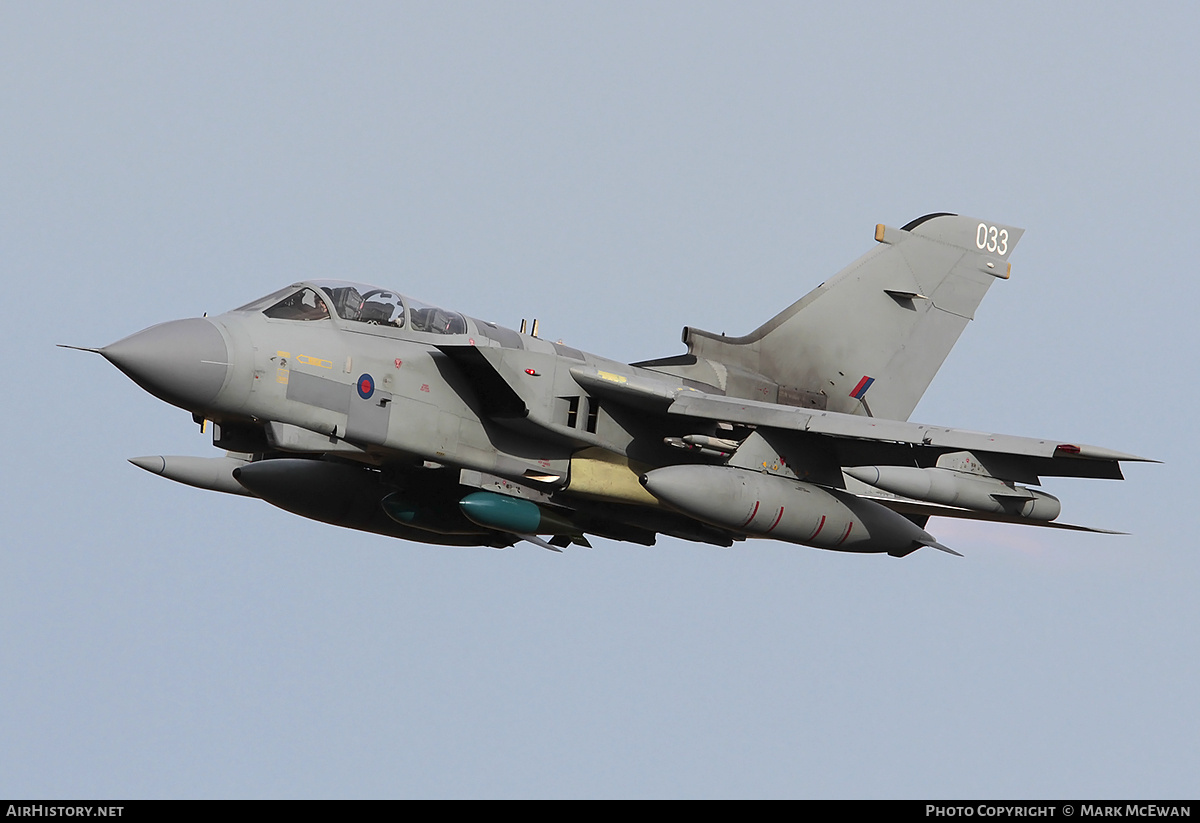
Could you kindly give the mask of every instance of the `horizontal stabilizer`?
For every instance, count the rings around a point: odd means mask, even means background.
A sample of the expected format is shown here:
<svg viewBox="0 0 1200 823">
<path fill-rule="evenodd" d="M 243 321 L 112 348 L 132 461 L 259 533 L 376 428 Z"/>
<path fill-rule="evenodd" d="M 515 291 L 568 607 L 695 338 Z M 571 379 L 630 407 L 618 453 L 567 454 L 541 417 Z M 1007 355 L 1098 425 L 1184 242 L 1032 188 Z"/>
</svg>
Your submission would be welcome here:
<svg viewBox="0 0 1200 823">
<path fill-rule="evenodd" d="M 871 499 L 900 514 L 914 514 L 981 521 L 1008 523 L 1046 528 L 1115 535 L 1125 535 L 1125 532 L 1052 521 L 1036 521 L 1016 516 L 998 513 L 962 509 L 934 504 L 867 495 L 858 495 Z"/>
</svg>

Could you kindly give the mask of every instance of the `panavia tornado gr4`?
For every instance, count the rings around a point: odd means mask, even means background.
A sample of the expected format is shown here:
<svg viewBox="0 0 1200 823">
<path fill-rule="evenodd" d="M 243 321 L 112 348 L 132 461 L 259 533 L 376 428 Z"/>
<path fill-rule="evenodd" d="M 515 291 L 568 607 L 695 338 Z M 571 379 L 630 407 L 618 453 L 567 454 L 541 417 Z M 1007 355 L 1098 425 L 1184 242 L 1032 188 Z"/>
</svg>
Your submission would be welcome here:
<svg viewBox="0 0 1200 823">
<path fill-rule="evenodd" d="M 991 434 L 906 421 L 991 285 L 1010 275 L 1009 258 L 1024 230 L 953 214 L 931 214 L 898 228 L 878 225 L 873 249 L 750 334 L 737 338 L 684 327 L 685 354 L 626 365 L 537 337 L 536 322 L 528 334 L 416 301 L 392 289 L 346 282 L 303 281 L 219 316 L 164 322 L 96 351 L 154 396 L 190 412 L 199 425 L 210 421 L 219 457 L 154 456 L 132 459 L 141 468 L 199 488 L 257 497 L 303 518 L 429 544 L 502 547 L 525 541 L 553 550 L 588 544 L 588 535 L 652 545 L 658 534 L 723 546 L 754 536 L 830 550 L 907 555 L 924 546 L 955 553 L 925 529 L 931 515 L 1083 530 L 1057 521 L 1060 501 L 1037 487 L 1046 476 L 1122 479 L 1120 463 L 1142 458 L 1080 443 Z"/>
</svg>

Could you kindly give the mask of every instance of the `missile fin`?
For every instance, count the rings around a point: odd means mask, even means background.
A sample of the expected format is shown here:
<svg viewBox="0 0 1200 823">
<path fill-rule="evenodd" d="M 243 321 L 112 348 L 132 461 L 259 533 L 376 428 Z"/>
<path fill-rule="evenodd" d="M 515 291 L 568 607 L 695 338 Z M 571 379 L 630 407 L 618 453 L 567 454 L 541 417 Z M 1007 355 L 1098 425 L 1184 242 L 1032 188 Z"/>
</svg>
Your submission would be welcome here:
<svg viewBox="0 0 1200 823">
<path fill-rule="evenodd" d="M 562 553 L 563 550 L 538 537 L 535 535 L 525 535 L 515 535 L 520 539 L 531 543 L 554 552 Z"/>
<path fill-rule="evenodd" d="M 964 555 L 936 541 L 934 541 L 924 544 L 930 547 L 962 558 Z"/>
</svg>

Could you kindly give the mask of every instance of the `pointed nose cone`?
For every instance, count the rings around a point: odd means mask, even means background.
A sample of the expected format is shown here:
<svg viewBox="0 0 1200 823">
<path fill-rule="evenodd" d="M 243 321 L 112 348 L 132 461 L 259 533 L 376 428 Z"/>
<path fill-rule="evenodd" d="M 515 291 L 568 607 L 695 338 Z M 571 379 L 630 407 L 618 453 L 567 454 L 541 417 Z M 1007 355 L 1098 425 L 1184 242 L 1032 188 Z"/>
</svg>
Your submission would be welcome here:
<svg viewBox="0 0 1200 823">
<path fill-rule="evenodd" d="M 229 368 L 228 349 L 218 328 L 208 319 L 193 318 L 156 325 L 100 349 L 102 355 L 144 389 L 168 403 L 193 411 L 201 411 L 216 398 L 226 379 Z"/>
</svg>

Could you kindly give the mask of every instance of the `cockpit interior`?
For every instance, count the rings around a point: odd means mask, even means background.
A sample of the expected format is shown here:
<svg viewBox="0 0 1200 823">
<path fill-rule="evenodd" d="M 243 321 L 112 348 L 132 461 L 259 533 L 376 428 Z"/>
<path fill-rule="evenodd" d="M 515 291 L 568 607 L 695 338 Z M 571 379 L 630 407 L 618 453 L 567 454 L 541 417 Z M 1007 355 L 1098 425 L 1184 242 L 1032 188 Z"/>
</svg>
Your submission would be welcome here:
<svg viewBox="0 0 1200 823">
<path fill-rule="evenodd" d="M 467 323 L 463 315 L 405 297 L 394 291 L 367 285 L 335 281 L 318 281 L 307 284 L 297 284 L 274 293 L 234 310 L 240 312 L 260 312 L 272 320 L 315 321 L 330 319 L 330 309 L 342 320 L 400 329 L 439 334 L 463 334 L 467 332 Z"/>
</svg>

